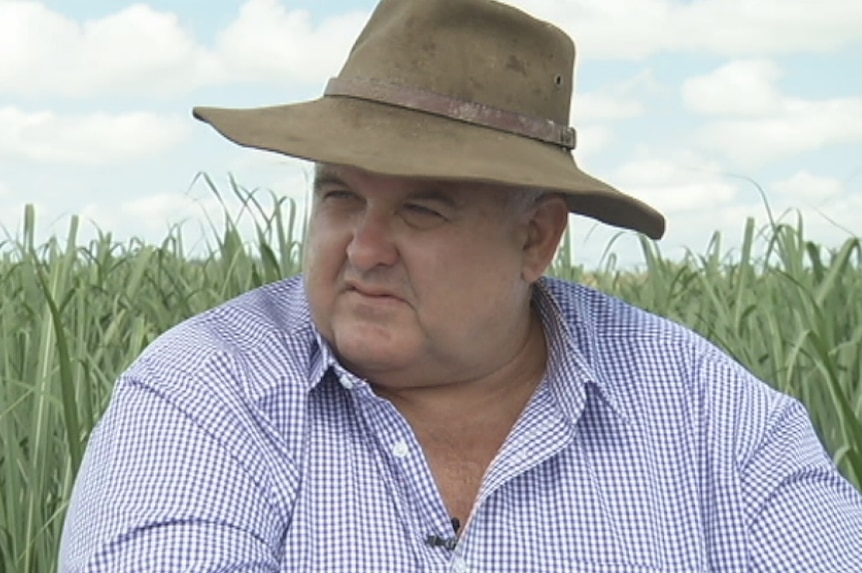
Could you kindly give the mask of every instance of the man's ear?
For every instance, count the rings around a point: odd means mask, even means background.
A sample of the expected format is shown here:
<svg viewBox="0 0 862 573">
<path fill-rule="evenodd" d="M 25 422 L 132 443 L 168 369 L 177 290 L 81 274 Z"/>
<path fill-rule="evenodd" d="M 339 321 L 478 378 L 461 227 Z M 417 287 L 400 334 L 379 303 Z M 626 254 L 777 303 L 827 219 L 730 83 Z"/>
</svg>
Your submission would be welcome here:
<svg viewBox="0 0 862 573">
<path fill-rule="evenodd" d="M 569 210 L 564 197 L 557 193 L 550 193 L 540 197 L 531 210 L 528 224 L 526 241 L 524 245 L 524 261 L 522 271 L 522 278 L 531 285 L 545 273 L 557 251 L 562 235 L 567 227 Z"/>
</svg>

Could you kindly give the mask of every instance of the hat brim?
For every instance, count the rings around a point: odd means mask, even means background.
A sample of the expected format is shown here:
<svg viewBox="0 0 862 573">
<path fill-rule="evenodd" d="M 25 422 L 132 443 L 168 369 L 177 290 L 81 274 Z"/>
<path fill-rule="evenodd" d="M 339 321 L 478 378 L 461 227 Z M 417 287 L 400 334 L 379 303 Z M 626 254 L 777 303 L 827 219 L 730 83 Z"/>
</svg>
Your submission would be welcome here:
<svg viewBox="0 0 862 573">
<path fill-rule="evenodd" d="M 317 100 L 295 104 L 247 109 L 196 107 L 193 112 L 194 117 L 211 125 L 226 138 L 240 145 L 323 163 L 351 166 L 386 175 L 483 182 L 556 191 L 566 194 L 569 210 L 615 226 L 635 230 L 657 240 L 664 234 L 665 222 L 661 214 L 646 204 L 583 172 L 567 150 L 527 138 L 442 117 L 369 101 L 338 97 L 324 97 Z"/>
</svg>

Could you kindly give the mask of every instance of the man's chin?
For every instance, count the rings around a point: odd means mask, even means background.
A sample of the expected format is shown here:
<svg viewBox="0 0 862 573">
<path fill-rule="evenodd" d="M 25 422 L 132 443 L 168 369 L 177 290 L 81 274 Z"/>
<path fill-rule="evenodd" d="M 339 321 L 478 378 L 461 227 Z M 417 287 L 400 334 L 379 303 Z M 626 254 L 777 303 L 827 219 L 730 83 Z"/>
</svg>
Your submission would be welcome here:
<svg viewBox="0 0 862 573">
<path fill-rule="evenodd" d="M 341 359 L 351 370 L 358 374 L 368 374 L 372 372 L 383 372 L 400 370 L 415 360 L 416 351 L 406 341 L 404 337 L 378 328 L 372 329 L 352 329 L 347 332 L 336 330 L 334 348 Z"/>
</svg>

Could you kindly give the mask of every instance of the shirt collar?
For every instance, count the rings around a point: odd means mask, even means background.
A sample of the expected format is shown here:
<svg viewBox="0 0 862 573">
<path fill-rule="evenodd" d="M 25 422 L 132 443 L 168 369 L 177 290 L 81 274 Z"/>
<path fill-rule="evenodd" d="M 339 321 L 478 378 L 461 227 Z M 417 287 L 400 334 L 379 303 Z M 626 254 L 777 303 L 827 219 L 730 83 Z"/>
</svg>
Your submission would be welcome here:
<svg viewBox="0 0 862 573">
<path fill-rule="evenodd" d="M 580 417 L 590 395 L 588 388 L 594 389 L 598 393 L 593 395 L 603 401 L 616 416 L 626 423 L 630 422 L 631 417 L 624 403 L 614 390 L 614 386 L 596 365 L 598 339 L 589 324 L 577 312 L 568 317 L 562 311 L 546 278 L 542 278 L 534 284 L 533 304 L 539 313 L 544 327 L 548 349 L 548 363 L 546 381 L 564 413 L 572 423 L 576 423 Z"/>
<path fill-rule="evenodd" d="M 308 387 L 309 392 L 315 389 L 325 378 L 333 370 L 341 368 L 329 344 L 323 337 L 317 328 L 312 324 L 312 328 L 314 336 L 314 342 L 312 346 L 309 366 Z"/>
<path fill-rule="evenodd" d="M 335 352 L 316 327 L 313 327 L 314 339 L 309 369 L 309 379 L 308 391 L 310 392 L 330 376 L 334 376 L 335 380 L 343 381 L 351 387 L 365 387 L 370 391 L 368 383 L 348 370 L 339 362 Z"/>
<path fill-rule="evenodd" d="M 555 299 L 547 279 L 541 278 L 535 285 L 533 291 L 533 303 L 541 318 L 548 346 L 548 365 L 546 380 L 565 414 L 572 423 L 576 423 L 585 407 L 587 398 L 587 387 L 594 387 L 613 412 L 625 422 L 630 422 L 630 417 L 618 396 L 612 391 L 612 387 L 595 368 L 593 358 L 597 356 L 596 347 L 598 342 L 588 325 L 583 322 L 579 316 L 566 317 Z M 314 338 L 309 364 L 308 391 L 312 391 L 332 372 L 339 378 L 347 377 L 354 385 L 365 383 L 340 364 L 332 348 L 312 322 Z"/>
</svg>

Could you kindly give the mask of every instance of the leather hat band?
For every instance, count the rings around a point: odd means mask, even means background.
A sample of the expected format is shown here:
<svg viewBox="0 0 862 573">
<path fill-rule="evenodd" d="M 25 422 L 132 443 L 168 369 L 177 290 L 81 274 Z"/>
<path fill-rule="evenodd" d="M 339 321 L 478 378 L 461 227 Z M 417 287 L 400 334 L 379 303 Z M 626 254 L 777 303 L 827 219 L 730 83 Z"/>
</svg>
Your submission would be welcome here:
<svg viewBox="0 0 862 573">
<path fill-rule="evenodd" d="M 475 102 L 462 100 L 437 93 L 369 79 L 355 79 L 331 78 L 328 83 L 324 92 L 326 96 L 340 96 L 366 100 L 428 113 L 549 143 L 571 150 L 576 148 L 576 129 L 557 124 L 550 120 L 526 116 Z"/>
</svg>

